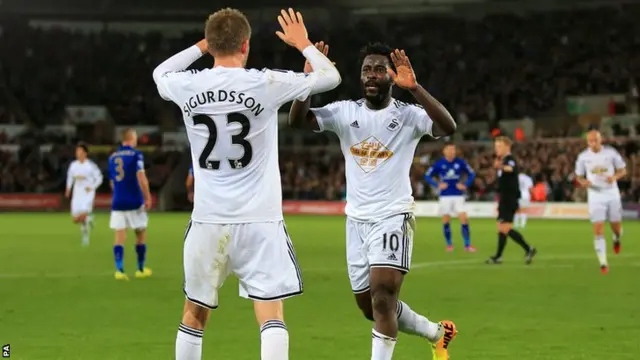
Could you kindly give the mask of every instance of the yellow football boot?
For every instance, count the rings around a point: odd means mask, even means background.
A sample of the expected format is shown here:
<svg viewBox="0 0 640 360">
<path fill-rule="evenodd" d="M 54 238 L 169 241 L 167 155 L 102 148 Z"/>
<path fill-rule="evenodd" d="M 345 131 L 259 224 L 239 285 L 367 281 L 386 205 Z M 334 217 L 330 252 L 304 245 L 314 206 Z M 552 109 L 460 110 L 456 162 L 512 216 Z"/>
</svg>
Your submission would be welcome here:
<svg viewBox="0 0 640 360">
<path fill-rule="evenodd" d="M 457 334 L 457 330 L 455 324 L 451 321 L 446 320 L 440 322 L 444 331 L 442 337 L 433 345 L 432 350 L 433 356 L 433 360 L 449 360 L 448 347 L 450 343 L 455 337 Z"/>
<path fill-rule="evenodd" d="M 126 273 L 118 271 L 116 271 L 115 274 L 115 279 L 118 280 L 129 280 L 129 279 Z"/>
<path fill-rule="evenodd" d="M 143 270 L 143 271 L 138 270 L 137 272 L 136 270 L 135 277 L 138 278 L 146 278 L 151 276 L 152 274 L 152 273 L 151 269 L 145 267 Z"/>
</svg>

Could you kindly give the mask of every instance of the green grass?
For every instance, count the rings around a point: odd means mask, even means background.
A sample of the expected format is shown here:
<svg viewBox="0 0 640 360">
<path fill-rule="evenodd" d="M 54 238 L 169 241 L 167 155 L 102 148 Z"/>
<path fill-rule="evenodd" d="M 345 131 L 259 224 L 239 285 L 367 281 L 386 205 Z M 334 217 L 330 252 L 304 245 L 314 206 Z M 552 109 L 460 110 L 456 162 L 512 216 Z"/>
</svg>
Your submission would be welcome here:
<svg viewBox="0 0 640 360">
<path fill-rule="evenodd" d="M 512 242 L 508 244 L 505 264 L 499 267 L 485 266 L 482 261 L 495 250 L 495 223 L 485 220 L 472 221 L 472 236 L 480 251 L 474 255 L 461 252 L 458 225 L 453 226 L 457 247 L 454 253 L 445 253 L 439 221 L 419 219 L 415 242 L 412 269 L 404 285 L 401 299 L 433 320 L 452 319 L 457 323 L 460 334 L 451 347 L 452 359 L 482 360 L 486 359 L 567 360 L 581 359 L 636 360 L 640 358 L 640 266 L 639 223 L 627 223 L 623 253 L 617 256 L 610 253 L 611 273 L 605 277 L 599 273 L 588 222 L 532 221 L 524 232 L 527 239 L 539 247 L 539 257 L 532 266 L 523 266 L 521 250 Z M 63 214 L 0 214 L 0 343 L 11 343 L 12 358 L 33 360 L 172 359 L 175 336 L 182 309 L 182 242 L 188 214 L 151 214 L 149 233 L 149 265 L 154 271 L 153 278 L 119 283 L 113 280 L 111 240 L 107 215 L 99 215 L 90 248 L 81 248 L 78 228 Z M 288 217 L 287 221 L 303 271 L 306 294 L 286 302 L 286 316 L 291 338 L 291 358 L 301 360 L 332 359 L 337 360 L 370 359 L 370 324 L 361 317 L 354 303 L 345 269 L 344 240 L 344 219 L 336 217 Z M 259 358 L 259 333 L 253 317 L 251 303 L 237 297 L 237 283 L 230 279 L 222 290 L 219 310 L 214 312 L 205 334 L 204 359 L 254 360 Z M 431 359 L 427 343 L 419 338 L 401 335 L 394 360 Z M 129 272 L 134 269 L 135 254 L 130 243 L 124 255 Z"/>
</svg>

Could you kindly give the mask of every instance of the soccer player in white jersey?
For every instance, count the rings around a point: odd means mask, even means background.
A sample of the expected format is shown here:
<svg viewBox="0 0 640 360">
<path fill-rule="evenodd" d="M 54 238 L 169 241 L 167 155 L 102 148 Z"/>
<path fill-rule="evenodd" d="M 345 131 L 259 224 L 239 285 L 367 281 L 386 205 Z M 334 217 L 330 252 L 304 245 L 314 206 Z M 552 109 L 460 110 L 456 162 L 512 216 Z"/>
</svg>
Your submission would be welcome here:
<svg viewBox="0 0 640 360">
<path fill-rule="evenodd" d="M 194 210 L 185 234 L 184 263 L 186 303 L 176 342 L 176 360 L 201 360 L 203 330 L 210 311 L 218 306 L 218 290 L 229 273 L 238 276 L 241 296 L 253 300 L 255 315 L 261 329 L 261 360 L 288 360 L 289 337 L 283 318 L 283 299 L 301 294 L 303 290 L 302 279 L 292 244 L 283 222 L 281 184 L 278 160 L 278 110 L 284 103 L 335 88 L 341 80 L 338 70 L 308 39 L 301 14 L 292 10 L 282 11 L 278 19 L 283 30 L 276 33 L 284 42 L 300 51 L 318 71 L 310 74 L 281 71 L 244 69 L 249 52 L 250 24 L 240 11 L 226 8 L 210 15 L 205 27 L 206 39 L 166 60 L 154 70 L 153 76 L 161 96 L 176 103 L 182 110 L 191 150 L 195 181 Z M 214 57 L 214 68 L 200 71 L 183 71 L 207 52 Z"/>
<path fill-rule="evenodd" d="M 618 180 L 626 175 L 626 165 L 620 154 L 612 147 L 602 145 L 602 138 L 600 132 L 596 130 L 592 130 L 587 133 L 587 140 L 588 148 L 580 153 L 576 161 L 576 170 L 577 180 L 583 187 L 587 188 L 588 198 L 588 206 L 590 218 L 593 225 L 594 241 L 595 250 L 599 261 L 602 273 L 607 274 L 609 269 L 606 252 L 606 243 L 604 235 L 604 221 L 609 221 L 613 235 L 613 248 L 616 255 L 621 249 L 620 239 L 622 235 L 622 205 L 620 192 L 617 184 Z"/>
<path fill-rule="evenodd" d="M 357 304 L 366 318 L 375 322 L 372 332 L 372 360 L 388 360 L 392 358 L 398 331 L 420 336 L 432 342 L 434 359 L 443 360 L 448 358 L 447 346 L 456 334 L 455 325 L 449 321 L 436 323 L 417 313 L 397 298 L 405 275 L 409 271 L 415 226 L 413 212 L 414 204 L 409 174 L 417 144 L 423 135 L 437 136 L 454 133 L 456 125 L 447 110 L 423 88 L 417 82 L 408 58 L 403 52 L 378 43 L 363 48 L 360 78 L 365 97 L 361 100 L 335 102 L 320 108 L 310 109 L 310 99 L 294 102 L 289 115 L 289 121 L 292 126 L 309 128 L 317 132 L 330 131 L 338 135 L 346 164 L 347 195 L 346 216 L 346 252 L 349 276 Z M 409 91 L 421 106 L 407 104 L 391 98 L 391 90 L 394 85 Z M 314 64 L 306 64 L 305 71 L 313 73 L 317 71 Z"/>
<path fill-rule="evenodd" d="M 93 218 L 92 213 L 96 190 L 102 183 L 103 179 L 102 173 L 95 163 L 88 158 L 88 149 L 86 145 L 81 143 L 77 145 L 75 151 L 76 159 L 70 165 L 68 169 L 65 196 L 67 198 L 71 198 L 71 213 L 73 222 L 80 225 L 82 237 L 82 245 L 85 246 L 89 245 L 90 239 L 90 230 L 93 225 Z"/>
<path fill-rule="evenodd" d="M 526 174 L 521 172 L 518 176 L 519 185 L 521 196 L 519 200 L 519 208 L 516 212 L 514 220 L 514 227 L 523 229 L 526 227 L 527 219 L 526 209 L 529 207 L 531 199 L 531 192 L 534 184 L 532 178 Z"/>
</svg>

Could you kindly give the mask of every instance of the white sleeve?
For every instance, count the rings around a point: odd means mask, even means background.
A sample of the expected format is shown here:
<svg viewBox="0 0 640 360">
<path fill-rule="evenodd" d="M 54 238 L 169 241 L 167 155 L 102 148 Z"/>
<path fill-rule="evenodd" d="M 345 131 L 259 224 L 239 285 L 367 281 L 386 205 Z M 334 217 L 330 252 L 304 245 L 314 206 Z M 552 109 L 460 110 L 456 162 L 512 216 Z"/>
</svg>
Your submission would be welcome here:
<svg viewBox="0 0 640 360">
<path fill-rule="evenodd" d="M 613 159 L 613 164 L 616 170 L 622 169 L 626 168 L 626 164 L 624 160 L 618 151 L 614 150 L 613 149 L 614 154 Z"/>
<path fill-rule="evenodd" d="M 318 132 L 322 132 L 326 131 L 333 132 L 340 135 L 340 120 L 344 118 L 343 113 L 343 107 L 348 102 L 342 101 L 337 101 L 320 108 L 313 108 L 309 110 L 312 111 L 316 118 L 319 130 Z"/>
<path fill-rule="evenodd" d="M 586 166 L 584 160 L 582 156 L 578 156 L 575 166 L 575 174 L 580 177 L 585 177 L 586 175 Z"/>
<path fill-rule="evenodd" d="M 74 163 L 71 163 L 71 164 L 68 169 L 67 175 L 66 188 L 67 190 L 71 190 L 72 187 L 74 183 L 73 169 Z"/>
<path fill-rule="evenodd" d="M 175 101 L 175 96 L 172 91 L 171 86 L 179 78 L 180 72 L 184 70 L 201 57 L 202 57 L 202 53 L 198 46 L 194 45 L 174 55 L 156 67 L 153 72 L 153 79 L 157 86 L 159 94 L 164 100 Z"/>
<path fill-rule="evenodd" d="M 422 107 L 417 105 L 407 105 L 405 111 L 409 112 L 409 117 L 412 124 L 415 130 L 416 136 L 419 137 L 426 135 L 433 137 L 433 121 Z"/>
<path fill-rule="evenodd" d="M 99 168 L 94 162 L 93 164 L 93 169 L 92 173 L 93 181 L 92 188 L 96 189 L 101 185 L 103 181 L 103 177 L 102 172 Z"/>
<path fill-rule="evenodd" d="M 339 85 L 341 81 L 340 75 L 338 71 L 329 59 L 313 46 L 308 46 L 302 53 L 311 64 L 314 70 L 311 74 L 297 73 L 292 71 L 270 70 L 266 70 L 268 84 L 267 89 L 268 94 L 273 96 L 272 104 L 278 107 L 290 101 L 297 100 L 304 101 L 307 97 L 311 95 L 328 91 L 333 89 Z"/>
</svg>

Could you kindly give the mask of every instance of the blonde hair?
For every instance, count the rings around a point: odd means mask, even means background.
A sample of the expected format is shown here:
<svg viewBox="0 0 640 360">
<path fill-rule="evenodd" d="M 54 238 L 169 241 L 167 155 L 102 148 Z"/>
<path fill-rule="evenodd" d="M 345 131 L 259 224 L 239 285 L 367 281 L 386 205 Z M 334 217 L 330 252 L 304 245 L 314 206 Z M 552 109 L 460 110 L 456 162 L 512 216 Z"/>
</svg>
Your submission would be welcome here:
<svg viewBox="0 0 640 360">
<path fill-rule="evenodd" d="M 244 42 L 250 39 L 251 33 L 251 27 L 247 18 L 242 12 L 236 9 L 228 8 L 224 8 L 210 15 L 207 20 L 205 26 L 205 36 L 209 50 L 214 56 L 219 55 L 225 56 L 232 55 L 240 51 Z"/>
<path fill-rule="evenodd" d="M 496 142 L 500 142 L 510 147 L 513 143 L 511 139 L 510 139 L 506 136 L 497 136 L 494 141 Z"/>
</svg>

